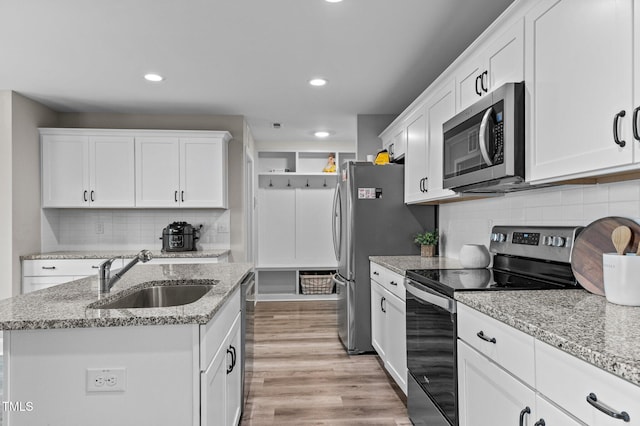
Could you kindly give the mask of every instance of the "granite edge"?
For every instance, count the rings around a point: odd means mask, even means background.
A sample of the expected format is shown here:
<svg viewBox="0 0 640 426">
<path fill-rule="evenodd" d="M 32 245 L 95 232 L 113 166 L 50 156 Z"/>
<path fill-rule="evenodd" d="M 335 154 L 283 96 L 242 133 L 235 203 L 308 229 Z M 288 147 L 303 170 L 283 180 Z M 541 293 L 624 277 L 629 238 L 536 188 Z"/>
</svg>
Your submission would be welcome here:
<svg viewBox="0 0 640 426">
<path fill-rule="evenodd" d="M 36 253 L 19 256 L 21 261 L 26 260 L 72 260 L 99 259 L 108 258 L 117 253 L 117 250 L 109 251 L 65 252 L 56 252 Z M 209 250 L 177 252 L 167 252 L 153 251 L 154 258 L 216 258 L 231 254 L 229 249 L 211 249 Z M 135 252 L 126 250 L 127 253 L 122 256 L 125 258 L 131 258 L 135 257 Z"/>
</svg>

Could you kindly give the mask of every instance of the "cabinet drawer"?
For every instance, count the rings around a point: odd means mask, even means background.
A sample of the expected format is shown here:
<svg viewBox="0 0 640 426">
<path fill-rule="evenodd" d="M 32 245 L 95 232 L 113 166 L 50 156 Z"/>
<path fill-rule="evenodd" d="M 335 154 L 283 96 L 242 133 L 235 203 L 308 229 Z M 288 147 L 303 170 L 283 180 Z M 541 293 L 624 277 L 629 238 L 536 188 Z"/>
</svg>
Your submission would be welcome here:
<svg viewBox="0 0 640 426">
<path fill-rule="evenodd" d="M 78 277 L 93 275 L 97 274 L 99 265 L 107 259 L 67 259 L 63 260 L 27 260 L 23 261 L 23 276 L 80 276 Z M 118 258 L 112 265 L 112 270 L 123 267 L 123 261 Z"/>
<path fill-rule="evenodd" d="M 614 425 L 640 425 L 640 387 L 626 381 L 543 342 L 535 341 L 536 357 L 536 380 L 537 390 L 546 397 L 574 416 L 591 426 Z M 586 399 L 592 393 L 596 396 L 599 403 L 605 404 L 617 412 L 625 411 L 631 417 L 629 422 L 611 417 L 592 406 Z"/>
<path fill-rule="evenodd" d="M 200 367 L 201 371 L 205 371 L 224 340 L 241 310 L 240 290 L 238 288 L 222 307 L 207 324 L 200 326 Z"/>
<path fill-rule="evenodd" d="M 54 286 L 60 284 L 78 279 L 78 277 L 70 276 L 33 276 L 31 277 L 24 277 L 22 283 L 22 294 L 30 293 L 30 292 Z"/>
<path fill-rule="evenodd" d="M 500 365 L 505 369 L 518 377 L 526 383 L 533 386 L 534 382 L 534 338 L 526 334 L 458 302 L 458 311 L 457 315 L 458 325 L 458 337 L 480 352 Z"/>
<path fill-rule="evenodd" d="M 390 292 L 404 301 L 406 299 L 404 277 L 401 275 L 394 272 L 375 263 L 371 262 L 370 265 L 370 278 L 377 282 Z"/>
</svg>

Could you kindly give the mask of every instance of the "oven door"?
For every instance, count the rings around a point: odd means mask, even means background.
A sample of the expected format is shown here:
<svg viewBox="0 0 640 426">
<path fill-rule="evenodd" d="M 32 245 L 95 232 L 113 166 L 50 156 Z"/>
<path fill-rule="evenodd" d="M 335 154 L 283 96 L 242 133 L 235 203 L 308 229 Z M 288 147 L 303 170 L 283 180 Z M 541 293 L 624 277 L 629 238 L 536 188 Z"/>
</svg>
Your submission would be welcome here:
<svg viewBox="0 0 640 426">
<path fill-rule="evenodd" d="M 417 386 L 409 387 L 408 403 L 409 415 L 414 424 L 457 425 L 457 412 L 456 325 L 456 305 L 454 300 L 438 293 L 414 281 L 408 280 L 406 284 L 406 322 L 407 344 L 407 366 L 410 374 L 409 379 L 414 381 Z M 443 423 L 433 423 L 431 417 L 438 416 L 439 413 Z M 429 420 L 425 421 L 425 416 L 430 416 Z"/>
</svg>

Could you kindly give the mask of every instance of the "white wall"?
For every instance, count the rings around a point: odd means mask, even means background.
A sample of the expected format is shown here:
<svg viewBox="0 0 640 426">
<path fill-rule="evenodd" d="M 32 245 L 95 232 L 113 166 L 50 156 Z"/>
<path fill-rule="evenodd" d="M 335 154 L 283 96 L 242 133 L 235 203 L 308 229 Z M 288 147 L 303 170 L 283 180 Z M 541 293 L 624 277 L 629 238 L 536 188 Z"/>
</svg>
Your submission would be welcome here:
<svg viewBox="0 0 640 426">
<path fill-rule="evenodd" d="M 43 209 L 43 230 L 42 251 L 130 250 L 138 250 L 143 249 L 158 250 L 162 248 L 161 236 L 163 228 L 173 221 L 185 221 L 195 226 L 204 225 L 201 232 L 201 238 L 197 243 L 198 249 L 230 249 L 230 211 L 221 209 L 53 209 Z"/>
<path fill-rule="evenodd" d="M 12 235 L 12 196 L 11 155 L 12 151 L 11 134 L 11 91 L 0 91 L 0 199 L 3 200 L 0 204 L 0 235 L 8 236 Z M 11 244 L 0 244 L 0 298 L 11 297 L 12 267 L 12 248 Z"/>
<path fill-rule="evenodd" d="M 578 186 L 555 187 L 508 194 L 502 197 L 444 204 L 439 207 L 439 226 L 441 237 L 440 253 L 445 256 L 456 258 L 462 245 L 467 243 L 484 244 L 488 247 L 490 231 L 493 225 L 587 225 L 597 219 L 606 216 L 621 216 L 640 219 L 640 181 L 627 181 L 618 183 Z"/>
</svg>

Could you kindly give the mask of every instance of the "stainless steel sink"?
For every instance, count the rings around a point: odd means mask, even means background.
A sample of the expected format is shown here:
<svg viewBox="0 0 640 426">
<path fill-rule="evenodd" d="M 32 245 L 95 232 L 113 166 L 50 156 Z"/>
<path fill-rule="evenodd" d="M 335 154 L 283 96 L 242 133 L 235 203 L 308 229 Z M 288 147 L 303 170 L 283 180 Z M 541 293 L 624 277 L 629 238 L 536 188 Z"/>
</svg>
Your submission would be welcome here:
<svg viewBox="0 0 640 426">
<path fill-rule="evenodd" d="M 153 308 L 185 305 L 197 301 L 213 288 L 216 284 L 181 284 L 177 285 L 156 285 L 145 287 L 111 301 L 107 302 L 97 302 L 89 306 L 95 309 L 115 309 L 138 308 Z"/>
</svg>

